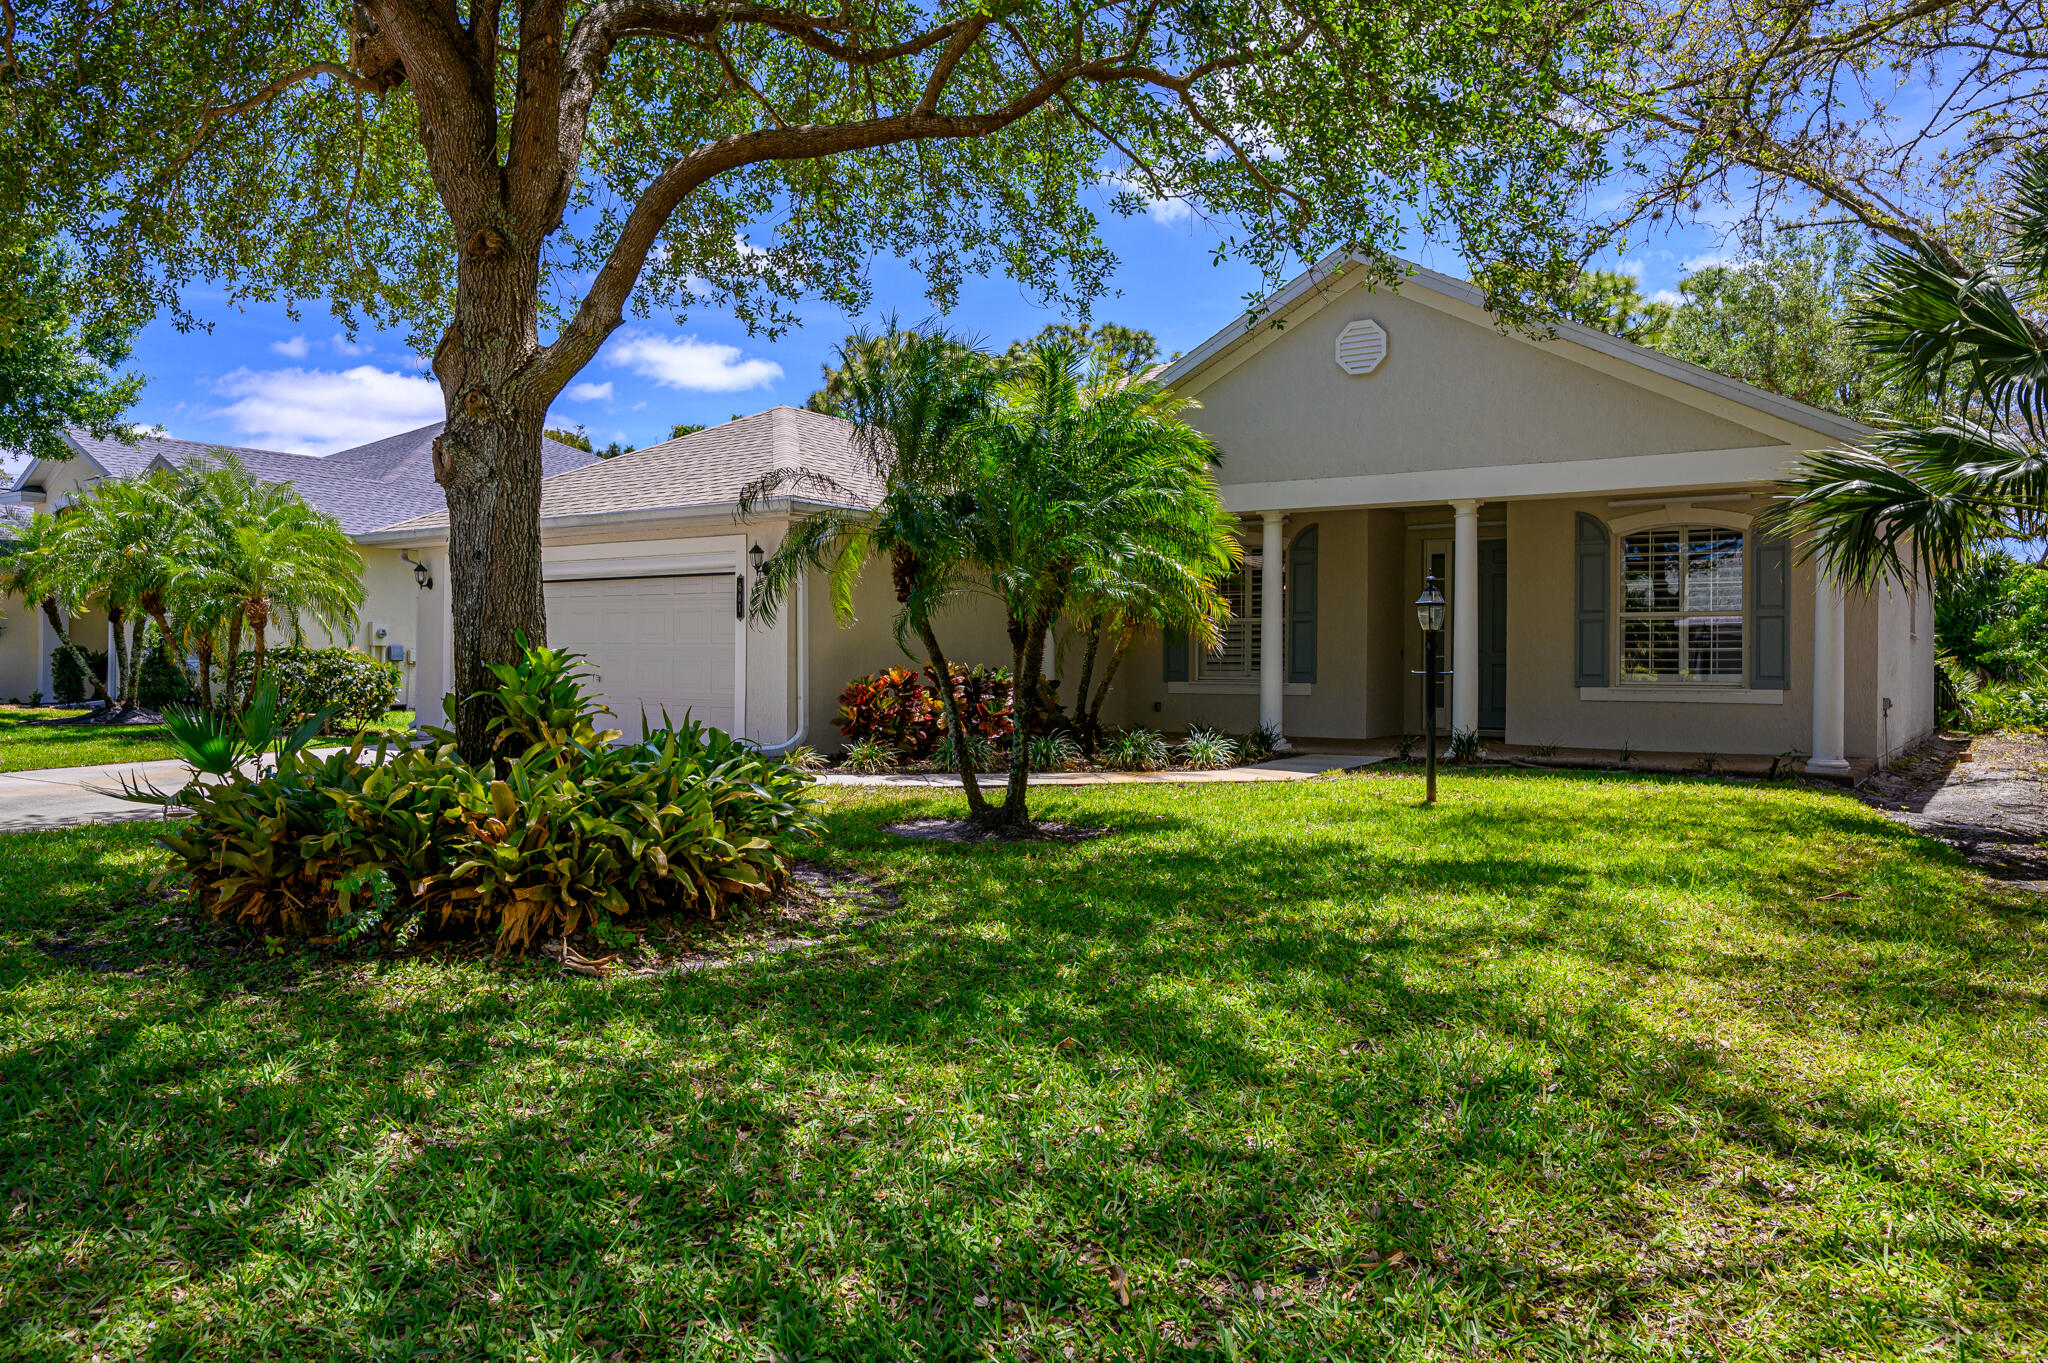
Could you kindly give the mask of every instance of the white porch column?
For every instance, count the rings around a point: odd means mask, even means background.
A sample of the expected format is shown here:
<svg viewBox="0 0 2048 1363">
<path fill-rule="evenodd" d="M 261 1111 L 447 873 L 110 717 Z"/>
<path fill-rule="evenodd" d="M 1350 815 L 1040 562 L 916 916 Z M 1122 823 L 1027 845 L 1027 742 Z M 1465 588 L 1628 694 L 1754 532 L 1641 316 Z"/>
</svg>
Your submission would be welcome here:
<svg viewBox="0 0 2048 1363">
<path fill-rule="evenodd" d="M 1846 774 L 1850 769 L 1844 755 L 1845 693 L 1845 602 L 1840 583 L 1816 561 L 1813 650 L 1813 697 L 1811 753 L 1805 769 L 1816 774 Z"/>
<path fill-rule="evenodd" d="M 1451 502 L 1455 515 L 1452 580 L 1451 732 L 1455 733 L 1477 729 L 1479 667 L 1477 659 L 1479 644 L 1478 500 L 1474 499 L 1455 499 Z"/>
<path fill-rule="evenodd" d="M 1282 737 L 1277 747 L 1287 748 L 1284 737 L 1285 623 L 1283 592 L 1284 547 L 1283 536 L 1284 512 L 1270 511 L 1262 513 L 1260 669 L 1259 679 L 1260 723 Z"/>
</svg>

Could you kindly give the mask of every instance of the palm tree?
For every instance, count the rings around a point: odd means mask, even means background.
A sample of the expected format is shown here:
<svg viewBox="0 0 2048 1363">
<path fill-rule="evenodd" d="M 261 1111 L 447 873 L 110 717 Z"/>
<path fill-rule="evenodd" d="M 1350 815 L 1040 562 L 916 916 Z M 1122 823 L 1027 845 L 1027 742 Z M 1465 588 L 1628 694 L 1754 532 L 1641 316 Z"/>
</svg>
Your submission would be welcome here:
<svg viewBox="0 0 2048 1363">
<path fill-rule="evenodd" d="M 230 697 L 235 693 L 235 675 L 244 627 L 250 633 L 253 662 L 249 685 L 261 677 L 269 628 L 282 624 L 295 637 L 302 636 L 307 617 L 331 627 L 353 628 L 363 598 L 361 557 L 336 518 L 309 505 L 290 484 L 258 482 L 240 461 L 223 451 L 215 458 L 194 462 L 176 472 L 175 495 L 188 512 L 177 558 L 180 565 L 171 593 L 183 602 L 215 602 L 211 615 L 226 619 Z"/>
<path fill-rule="evenodd" d="M 1982 264 L 1964 273 L 1930 254 L 1882 248 L 1864 275 L 1865 292 L 1847 320 L 1853 334 L 1908 397 L 1927 400 L 1941 416 L 1928 423 L 1880 421 L 1876 438 L 1862 448 L 1811 453 L 1768 520 L 1782 530 L 1811 535 L 1808 551 L 1849 584 L 1868 587 L 1889 576 L 1905 582 L 1952 570 L 2000 539 L 2036 537 L 2048 529 L 2048 263 L 2048 149 L 2021 158 L 2009 198 L 1997 216 L 1994 248 Z"/>
<path fill-rule="evenodd" d="M 94 486 L 65 511 L 58 539 L 57 561 L 81 598 L 101 600 L 110 621 L 118 690 L 115 702 L 123 709 L 133 708 L 138 692 L 147 626 L 154 620 L 166 645 L 175 638 L 164 604 L 176 566 L 173 556 L 185 512 L 166 491 L 161 471 L 138 479 L 105 481 Z"/>
<path fill-rule="evenodd" d="M 14 533 L 0 576 L 0 587 L 24 600 L 38 605 L 63 649 L 67 651 L 94 692 L 92 698 L 111 705 L 108 689 L 69 634 L 69 620 L 82 604 L 75 590 L 76 580 L 61 561 L 59 541 L 62 532 L 57 518 L 38 512 Z"/>
<path fill-rule="evenodd" d="M 1148 557 L 1111 563 L 1106 569 L 1091 565 L 1077 576 L 1070 606 L 1083 642 L 1082 660 L 1074 698 L 1074 731 L 1084 750 L 1092 756 L 1101 742 L 1101 711 L 1123 660 L 1139 638 L 1152 633 L 1180 632 L 1204 650 L 1217 647 L 1231 610 L 1215 584 L 1235 566 L 1232 559 L 1222 558 L 1206 563 Z"/>
<path fill-rule="evenodd" d="M 854 619 L 853 591 L 871 560 L 888 558 L 898 608 L 894 624 L 897 641 L 909 653 L 912 638 L 921 645 L 937 678 L 951 678 L 951 666 L 932 623 L 938 611 L 968 588 L 972 501 L 964 481 L 973 464 L 971 442 L 988 407 L 991 373 L 988 359 L 971 344 L 949 335 L 907 332 L 893 323 L 879 336 L 855 335 L 842 344 L 834 394 L 835 409 L 854 423 L 856 448 L 882 490 L 871 507 L 862 507 L 863 496 L 823 475 L 803 470 L 776 470 L 748 488 L 740 501 L 745 516 L 768 498 L 808 490 L 849 504 L 799 516 L 757 575 L 752 611 L 769 622 L 810 571 L 825 573 L 835 616 L 845 625 Z M 964 723 L 950 685 L 942 685 L 941 698 L 955 753 L 969 752 Z M 961 775 L 970 813 L 979 820 L 988 810 L 976 776 L 963 761 Z"/>
<path fill-rule="evenodd" d="M 1014 713 L 1009 782 L 1003 806 L 986 820 L 1001 828 L 1027 825 L 1031 707 L 1023 703 L 1024 687 L 1041 673 L 1047 631 L 1075 604 L 1096 615 L 1111 601 L 1201 619 L 1215 615 L 1214 584 L 1241 557 L 1233 519 L 1220 502 L 1213 471 L 1215 447 L 1183 419 L 1186 401 L 1061 337 L 1034 344 L 998 390 L 997 403 L 975 442 L 976 466 L 972 485 L 974 558 L 1005 610 L 1019 697 Z"/>
</svg>

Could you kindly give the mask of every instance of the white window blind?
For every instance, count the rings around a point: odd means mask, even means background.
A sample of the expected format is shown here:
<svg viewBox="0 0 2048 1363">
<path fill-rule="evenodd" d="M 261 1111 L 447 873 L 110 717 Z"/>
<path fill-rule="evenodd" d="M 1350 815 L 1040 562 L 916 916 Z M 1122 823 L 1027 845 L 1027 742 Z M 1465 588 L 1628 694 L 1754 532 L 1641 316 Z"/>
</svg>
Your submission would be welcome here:
<svg viewBox="0 0 2048 1363">
<path fill-rule="evenodd" d="M 1222 628 L 1219 647 L 1203 655 L 1198 661 L 1197 674 L 1201 680 L 1245 680 L 1258 678 L 1261 655 L 1261 611 L 1263 567 L 1248 567 L 1235 572 L 1219 583 L 1219 592 L 1230 605 L 1231 616 Z"/>
<path fill-rule="evenodd" d="M 1623 537 L 1621 560 L 1620 676 L 1624 684 L 1740 684 L 1744 677 L 1745 634 L 1742 531 L 1718 527 L 1668 526 L 1635 532 Z"/>
</svg>

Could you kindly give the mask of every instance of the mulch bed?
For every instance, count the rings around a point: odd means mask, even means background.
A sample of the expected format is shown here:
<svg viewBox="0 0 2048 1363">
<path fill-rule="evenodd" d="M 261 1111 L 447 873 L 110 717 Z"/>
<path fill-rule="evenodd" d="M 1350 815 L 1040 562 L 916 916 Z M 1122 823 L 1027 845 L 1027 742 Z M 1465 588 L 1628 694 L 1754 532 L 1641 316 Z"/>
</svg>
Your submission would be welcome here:
<svg viewBox="0 0 2048 1363">
<path fill-rule="evenodd" d="M 924 817 L 887 825 L 883 831 L 913 839 L 960 843 L 995 841 L 1040 841 L 1079 842 L 1108 835 L 1110 829 L 1049 822 L 1039 822 L 1006 829 L 988 829 L 971 821 Z"/>
<path fill-rule="evenodd" d="M 93 709 L 52 718 L 20 721 L 26 727 L 67 726 L 117 727 L 135 725 L 162 725 L 166 720 L 161 713 L 138 706 L 127 710 Z"/>
</svg>

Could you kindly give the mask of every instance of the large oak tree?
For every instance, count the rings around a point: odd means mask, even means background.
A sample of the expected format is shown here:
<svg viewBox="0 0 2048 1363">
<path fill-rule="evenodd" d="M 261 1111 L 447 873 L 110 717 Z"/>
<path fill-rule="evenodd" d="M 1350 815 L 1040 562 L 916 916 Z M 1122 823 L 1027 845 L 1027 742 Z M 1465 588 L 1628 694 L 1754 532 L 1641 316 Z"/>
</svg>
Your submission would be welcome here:
<svg viewBox="0 0 2048 1363">
<path fill-rule="evenodd" d="M 820 0 L 521 0 L 128 0 L 0 0 L 0 121 L 11 131 L 0 169 L 0 233 L 61 233 L 112 305 L 137 315 L 170 307 L 202 279 L 238 299 L 327 299 L 349 320 L 407 327 L 443 385 L 449 419 L 434 464 L 449 501 L 457 688 L 480 690 L 520 635 L 544 637 L 537 526 L 541 432 L 548 405 L 635 308 L 676 313 L 713 305 L 772 333 L 806 297 L 854 310 L 868 303 L 868 260 L 880 252 L 912 261 L 943 308 L 966 275 L 1004 270 L 1035 296 L 1081 301 L 1100 292 L 1112 267 L 1091 204 L 1129 213 L 1171 197 L 1228 223 L 1229 248 L 1275 278 L 1294 263 L 1343 247 L 1377 257 L 1410 235 L 1450 241 L 1508 313 L 1571 276 L 1579 251 L 1567 209 L 1604 163 L 1585 108 L 1602 104 L 1616 32 L 1600 0 Z M 479 714 L 461 724 L 466 748 L 482 748 Z"/>
</svg>

